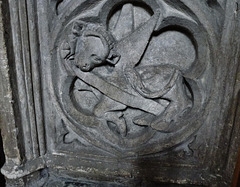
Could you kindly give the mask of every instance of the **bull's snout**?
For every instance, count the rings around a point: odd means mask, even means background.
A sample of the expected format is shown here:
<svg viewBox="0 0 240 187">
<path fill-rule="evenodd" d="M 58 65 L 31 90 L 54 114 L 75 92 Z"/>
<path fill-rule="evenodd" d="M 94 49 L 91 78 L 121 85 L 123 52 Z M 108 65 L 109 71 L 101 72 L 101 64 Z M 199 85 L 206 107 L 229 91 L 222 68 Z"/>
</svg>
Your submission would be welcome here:
<svg viewBox="0 0 240 187">
<path fill-rule="evenodd" d="M 91 70 L 92 70 L 93 67 L 88 63 L 83 63 L 85 64 L 79 65 L 78 66 L 82 71 L 87 72 Z"/>
<path fill-rule="evenodd" d="M 93 65 L 90 60 L 90 59 L 86 57 L 88 56 L 82 55 L 85 53 L 79 53 L 78 55 L 77 53 L 76 60 L 76 66 L 82 71 L 87 72 L 92 70 L 93 69 Z"/>
</svg>

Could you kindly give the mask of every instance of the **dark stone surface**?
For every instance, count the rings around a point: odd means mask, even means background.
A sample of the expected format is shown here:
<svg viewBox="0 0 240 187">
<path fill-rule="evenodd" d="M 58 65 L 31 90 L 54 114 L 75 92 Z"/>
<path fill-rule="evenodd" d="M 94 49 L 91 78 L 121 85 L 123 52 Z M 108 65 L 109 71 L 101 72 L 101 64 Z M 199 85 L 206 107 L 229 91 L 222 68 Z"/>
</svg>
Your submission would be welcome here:
<svg viewBox="0 0 240 187">
<path fill-rule="evenodd" d="M 5 157 L 4 153 L 2 140 L 2 136 L 0 134 L 0 167 L 1 169 L 4 164 L 5 162 Z M 0 174 L 0 183 L 2 187 L 6 186 L 5 185 L 5 179 L 3 175 L 4 174 Z"/>
<path fill-rule="evenodd" d="M 1 87 L 0 98 L 1 112 L 0 125 L 5 155 L 4 165 L 1 171 L 6 177 L 7 186 L 44 186 L 48 187 L 97 186 L 204 186 L 222 187 L 230 185 L 237 157 L 236 152 L 240 143 L 239 107 L 240 79 L 239 58 L 240 54 L 239 19 L 238 0 L 231 1 L 221 0 L 200 0 L 196 1 L 180 0 L 88 0 L 73 1 L 67 0 L 12 1 L 8 0 L 3 2 L 0 26 L 0 40 L 2 44 L 0 50 L 1 70 L 0 75 Z"/>
</svg>

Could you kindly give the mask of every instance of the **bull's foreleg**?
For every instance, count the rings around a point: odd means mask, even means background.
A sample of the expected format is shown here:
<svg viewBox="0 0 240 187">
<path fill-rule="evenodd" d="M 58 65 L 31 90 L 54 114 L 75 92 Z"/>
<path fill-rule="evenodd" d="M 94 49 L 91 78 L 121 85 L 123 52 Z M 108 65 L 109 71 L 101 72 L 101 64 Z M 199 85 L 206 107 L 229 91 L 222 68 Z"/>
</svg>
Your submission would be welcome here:
<svg viewBox="0 0 240 187">
<path fill-rule="evenodd" d="M 103 118 L 108 122 L 115 124 L 118 129 L 119 133 L 123 136 L 126 136 L 127 130 L 127 128 L 125 120 L 121 111 L 122 110 L 126 109 L 126 105 L 124 105 L 113 100 L 105 96 L 103 96 L 101 100 L 96 106 L 94 110 L 94 114 L 98 117 Z"/>
<path fill-rule="evenodd" d="M 124 137 L 125 135 L 126 137 L 127 131 L 127 127 L 126 122 L 124 118 L 124 114 L 122 112 L 118 112 L 114 111 L 116 112 L 107 112 L 104 114 L 104 118 L 105 118 L 107 122 L 111 122 L 115 124 L 117 127 L 120 135 Z"/>
</svg>

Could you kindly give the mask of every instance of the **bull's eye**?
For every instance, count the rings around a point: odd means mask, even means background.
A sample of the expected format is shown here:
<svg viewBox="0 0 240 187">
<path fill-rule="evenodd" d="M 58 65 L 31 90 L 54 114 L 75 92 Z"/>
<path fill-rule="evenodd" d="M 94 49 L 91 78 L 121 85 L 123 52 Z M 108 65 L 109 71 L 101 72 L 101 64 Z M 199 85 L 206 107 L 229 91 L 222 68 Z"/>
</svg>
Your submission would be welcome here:
<svg viewBox="0 0 240 187">
<path fill-rule="evenodd" d="M 98 55 L 94 54 L 92 54 L 91 57 L 91 59 L 94 63 L 99 64 L 103 61 L 102 60 Z"/>
</svg>

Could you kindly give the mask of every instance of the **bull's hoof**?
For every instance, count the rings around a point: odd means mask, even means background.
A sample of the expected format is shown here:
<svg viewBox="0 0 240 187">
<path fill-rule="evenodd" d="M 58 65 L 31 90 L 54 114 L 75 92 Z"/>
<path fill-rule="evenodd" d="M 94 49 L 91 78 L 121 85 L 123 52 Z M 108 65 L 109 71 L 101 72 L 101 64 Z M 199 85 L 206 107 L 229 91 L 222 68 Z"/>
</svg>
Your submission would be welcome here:
<svg viewBox="0 0 240 187">
<path fill-rule="evenodd" d="M 151 114 L 147 113 L 145 113 L 141 115 L 136 117 L 133 119 L 133 123 L 140 126 L 150 126 L 150 125 L 152 122 L 155 116 Z"/>
<path fill-rule="evenodd" d="M 170 122 L 168 122 L 162 119 L 161 120 L 157 119 L 158 120 L 153 121 L 150 126 L 154 129 L 161 132 L 168 133 L 169 133 L 168 128 L 169 130 Z"/>
</svg>

